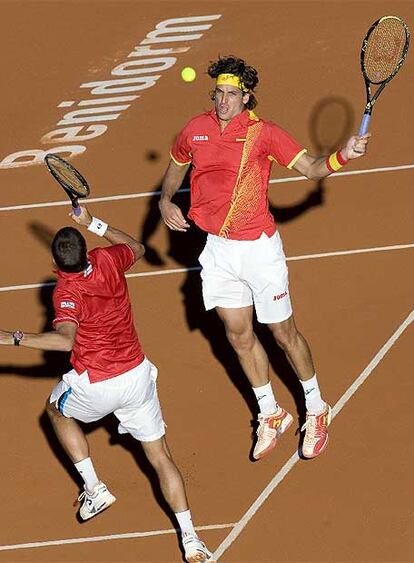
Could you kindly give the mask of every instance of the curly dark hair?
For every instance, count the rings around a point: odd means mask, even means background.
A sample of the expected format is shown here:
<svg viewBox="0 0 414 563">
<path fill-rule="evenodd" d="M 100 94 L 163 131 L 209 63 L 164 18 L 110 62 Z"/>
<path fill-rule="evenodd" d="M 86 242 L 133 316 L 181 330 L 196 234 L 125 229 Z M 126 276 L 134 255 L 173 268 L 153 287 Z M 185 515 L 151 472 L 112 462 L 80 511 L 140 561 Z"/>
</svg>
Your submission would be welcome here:
<svg viewBox="0 0 414 563">
<path fill-rule="evenodd" d="M 207 72 L 210 77 L 215 79 L 219 74 L 228 73 L 238 76 L 243 84 L 249 91 L 250 96 L 248 102 L 245 104 L 247 109 L 253 109 L 257 104 L 257 100 L 252 92 L 259 82 L 257 70 L 252 67 L 247 65 L 244 60 L 231 55 L 221 56 L 215 61 L 210 63 Z M 214 99 L 214 90 L 211 94 L 212 101 Z"/>
</svg>

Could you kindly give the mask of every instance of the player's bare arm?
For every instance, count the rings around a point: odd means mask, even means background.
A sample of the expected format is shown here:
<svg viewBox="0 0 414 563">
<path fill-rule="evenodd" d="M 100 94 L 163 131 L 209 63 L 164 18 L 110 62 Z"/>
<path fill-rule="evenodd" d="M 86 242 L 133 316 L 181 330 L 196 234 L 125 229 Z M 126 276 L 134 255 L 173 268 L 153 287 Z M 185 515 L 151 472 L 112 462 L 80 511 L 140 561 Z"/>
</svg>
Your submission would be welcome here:
<svg viewBox="0 0 414 563">
<path fill-rule="evenodd" d="M 329 160 L 329 156 L 318 157 L 314 157 L 306 153 L 304 153 L 294 165 L 294 169 L 301 173 L 309 179 L 316 179 L 316 180 L 324 178 L 331 174 L 333 171 L 327 164 L 327 160 Z M 345 146 L 338 151 L 343 161 L 344 162 L 362 157 L 366 154 L 367 146 L 371 133 L 360 136 L 352 136 L 348 141 Z"/>
<path fill-rule="evenodd" d="M 70 352 L 73 347 L 78 327 L 75 322 L 61 322 L 56 325 L 56 330 L 39 334 L 31 333 L 27 333 L 19 331 L 0 331 L 0 345 L 15 345 L 17 340 L 17 345 L 32 348 L 48 351 L 55 351 Z"/>
<path fill-rule="evenodd" d="M 179 165 L 171 159 L 163 180 L 162 190 L 159 205 L 161 215 L 165 223 L 170 229 L 185 232 L 190 226 L 185 219 L 180 208 L 171 201 L 173 195 L 177 192 L 181 185 L 188 169 L 188 165 Z"/>
<path fill-rule="evenodd" d="M 143 257 L 145 251 L 145 247 L 130 235 L 120 230 L 108 225 L 104 234 L 104 238 L 112 244 L 127 244 L 132 249 L 136 261 Z M 93 217 L 85 206 L 80 206 L 80 215 L 78 216 L 73 212 L 70 214 L 73 220 L 78 224 L 87 227 L 91 225 Z"/>
</svg>

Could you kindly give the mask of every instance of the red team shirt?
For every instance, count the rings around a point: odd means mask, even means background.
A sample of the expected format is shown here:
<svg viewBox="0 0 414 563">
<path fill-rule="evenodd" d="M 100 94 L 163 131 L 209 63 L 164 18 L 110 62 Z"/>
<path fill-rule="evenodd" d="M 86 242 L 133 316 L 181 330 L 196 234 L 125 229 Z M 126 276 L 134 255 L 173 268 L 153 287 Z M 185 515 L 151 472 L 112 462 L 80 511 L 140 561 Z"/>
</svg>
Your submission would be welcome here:
<svg viewBox="0 0 414 563">
<path fill-rule="evenodd" d="M 88 253 L 89 264 L 85 271 L 78 273 L 69 273 L 58 271 L 58 280 L 53 297 L 55 312 L 54 326 L 61 322 L 75 322 L 78 326 L 74 346 L 72 350 L 71 362 L 78 375 L 87 370 L 90 383 L 106 380 L 126 372 L 140 364 L 145 358 L 134 325 L 124 272 L 134 264 L 135 258 L 132 250 L 127 244 L 119 244 L 104 248 L 96 248 Z"/>
<path fill-rule="evenodd" d="M 291 169 L 305 150 L 285 131 L 272 122 L 259 119 L 253 112 L 246 110 L 234 117 L 221 133 L 215 109 L 193 118 L 178 135 L 171 150 L 171 156 L 178 165 L 192 164 L 191 185 L 191 207 L 188 215 L 200 228 L 209 233 L 237 240 L 255 240 L 264 232 L 270 237 L 276 230 L 274 219 L 269 210 L 267 193 L 272 161 Z"/>
</svg>

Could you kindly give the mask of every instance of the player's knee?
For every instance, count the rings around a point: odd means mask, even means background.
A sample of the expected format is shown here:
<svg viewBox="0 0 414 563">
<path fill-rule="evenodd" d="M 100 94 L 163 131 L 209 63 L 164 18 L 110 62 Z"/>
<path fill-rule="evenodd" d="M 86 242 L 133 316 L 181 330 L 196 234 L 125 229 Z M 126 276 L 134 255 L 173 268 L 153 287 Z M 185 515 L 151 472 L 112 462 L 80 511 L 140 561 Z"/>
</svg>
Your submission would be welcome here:
<svg viewBox="0 0 414 563">
<path fill-rule="evenodd" d="M 171 458 L 165 450 L 161 448 L 145 452 L 148 460 L 155 470 L 159 470 L 165 466 L 171 464 L 172 461 Z"/>
<path fill-rule="evenodd" d="M 278 346 L 284 350 L 289 350 L 294 347 L 298 337 L 298 333 L 295 327 L 282 325 L 274 325 L 272 328 L 272 332 Z"/>
<path fill-rule="evenodd" d="M 165 440 L 165 437 L 161 438 L 161 439 L 154 442 L 142 442 L 142 445 L 147 458 L 151 465 L 155 468 L 169 462 L 171 462 L 172 458 Z"/>
<path fill-rule="evenodd" d="M 240 353 L 247 352 L 253 348 L 255 339 L 253 331 L 250 329 L 246 329 L 237 331 L 233 330 L 227 330 L 227 337 L 231 345 L 236 351 Z"/>
</svg>

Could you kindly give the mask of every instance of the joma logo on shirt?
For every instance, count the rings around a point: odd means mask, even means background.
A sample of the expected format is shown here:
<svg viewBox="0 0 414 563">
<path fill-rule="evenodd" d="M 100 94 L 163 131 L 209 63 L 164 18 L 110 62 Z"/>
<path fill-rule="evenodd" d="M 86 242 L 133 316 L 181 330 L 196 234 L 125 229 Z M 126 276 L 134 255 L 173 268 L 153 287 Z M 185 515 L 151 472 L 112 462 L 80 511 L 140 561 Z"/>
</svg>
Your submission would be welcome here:
<svg viewBox="0 0 414 563">
<path fill-rule="evenodd" d="M 208 141 L 209 139 L 208 135 L 194 135 L 192 140 L 195 141 Z"/>
<path fill-rule="evenodd" d="M 74 302 L 66 301 L 62 301 L 60 306 L 62 309 L 67 308 L 71 309 L 75 309 L 75 304 Z"/>
<path fill-rule="evenodd" d="M 287 291 L 286 291 L 281 294 L 275 295 L 273 298 L 274 301 L 279 300 L 287 296 Z"/>
</svg>

